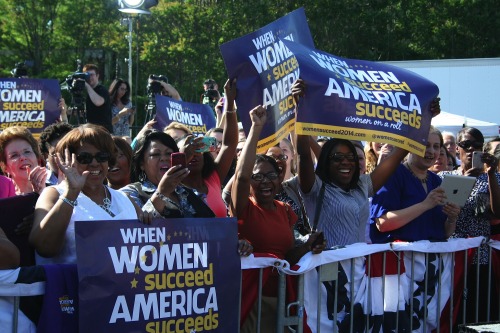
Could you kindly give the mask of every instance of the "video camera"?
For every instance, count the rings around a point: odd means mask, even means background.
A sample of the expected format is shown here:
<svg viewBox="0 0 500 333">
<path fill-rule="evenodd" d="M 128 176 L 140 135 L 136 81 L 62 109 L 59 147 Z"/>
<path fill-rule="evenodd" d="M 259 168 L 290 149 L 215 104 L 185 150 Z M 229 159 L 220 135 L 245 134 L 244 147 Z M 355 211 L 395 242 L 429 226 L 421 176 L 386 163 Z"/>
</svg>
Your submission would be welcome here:
<svg viewBox="0 0 500 333">
<path fill-rule="evenodd" d="M 159 81 L 166 83 L 168 83 L 168 79 L 165 75 L 160 75 L 150 74 L 148 80 L 147 91 L 148 95 L 153 96 L 161 93 L 163 89 L 162 85 Z"/>
<path fill-rule="evenodd" d="M 15 78 L 27 77 L 28 75 L 28 70 L 24 62 L 19 62 L 15 64 L 15 68 L 11 70 L 11 75 Z"/>
<path fill-rule="evenodd" d="M 207 89 L 203 94 L 203 104 L 209 104 L 213 103 L 216 104 L 218 100 L 219 96 L 219 93 L 215 88 L 216 81 L 209 79 L 204 82 L 205 85 L 207 85 Z"/>
<path fill-rule="evenodd" d="M 144 124 L 151 120 L 155 118 L 156 114 L 156 99 L 155 95 L 161 94 L 163 88 L 160 82 L 168 83 L 168 79 L 165 75 L 160 75 L 150 74 L 148 80 L 147 90 L 148 98 L 148 102 L 146 108 L 146 114 L 144 120 Z"/>
<path fill-rule="evenodd" d="M 88 82 L 90 76 L 88 73 L 84 72 L 76 72 L 74 73 L 69 75 L 66 79 L 67 86 L 69 91 L 73 94 L 83 93 L 83 92 L 85 88 L 85 82 Z"/>
</svg>

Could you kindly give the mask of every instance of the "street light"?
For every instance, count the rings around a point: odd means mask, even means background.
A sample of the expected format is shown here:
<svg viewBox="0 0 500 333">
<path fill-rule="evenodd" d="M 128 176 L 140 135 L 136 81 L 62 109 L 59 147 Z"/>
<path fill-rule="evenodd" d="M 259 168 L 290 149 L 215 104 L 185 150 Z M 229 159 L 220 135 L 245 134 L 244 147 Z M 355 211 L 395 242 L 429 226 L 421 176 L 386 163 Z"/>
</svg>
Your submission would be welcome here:
<svg viewBox="0 0 500 333">
<path fill-rule="evenodd" d="M 127 60 L 128 66 L 128 81 L 132 93 L 132 83 L 133 85 L 132 76 L 132 47 L 133 25 L 133 16 L 138 15 L 145 14 L 150 15 L 151 13 L 148 9 L 158 4 L 158 0 L 118 0 L 119 11 L 128 14 L 126 18 L 121 22 L 126 22 L 128 25 L 128 34 L 126 37 L 128 41 L 129 47 L 129 55 Z"/>
</svg>

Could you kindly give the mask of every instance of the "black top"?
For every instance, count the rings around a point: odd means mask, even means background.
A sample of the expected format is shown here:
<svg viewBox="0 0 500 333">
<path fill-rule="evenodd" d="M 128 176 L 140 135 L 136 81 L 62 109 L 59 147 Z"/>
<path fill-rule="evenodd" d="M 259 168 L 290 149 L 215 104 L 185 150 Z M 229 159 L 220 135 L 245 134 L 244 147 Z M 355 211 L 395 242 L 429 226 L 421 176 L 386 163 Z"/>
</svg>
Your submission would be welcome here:
<svg viewBox="0 0 500 333">
<path fill-rule="evenodd" d="M 103 85 L 98 84 L 93 90 L 100 96 L 104 98 L 105 102 L 101 106 L 97 106 L 93 103 L 88 95 L 86 99 L 86 106 L 87 122 L 90 123 L 100 125 L 107 129 L 112 135 L 113 133 L 112 119 L 111 102 L 110 97 L 107 89 Z"/>
</svg>

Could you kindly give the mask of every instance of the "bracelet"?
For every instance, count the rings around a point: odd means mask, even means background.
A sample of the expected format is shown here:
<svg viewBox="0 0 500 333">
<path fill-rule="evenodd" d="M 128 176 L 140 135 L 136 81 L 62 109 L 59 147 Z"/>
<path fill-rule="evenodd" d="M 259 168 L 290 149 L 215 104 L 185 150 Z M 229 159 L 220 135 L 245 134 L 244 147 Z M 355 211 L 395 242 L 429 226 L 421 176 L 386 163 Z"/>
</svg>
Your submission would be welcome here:
<svg viewBox="0 0 500 333">
<path fill-rule="evenodd" d="M 236 113 L 236 110 L 228 110 L 224 111 L 227 113 Z"/>
<path fill-rule="evenodd" d="M 74 208 L 74 207 L 78 205 L 77 199 L 73 201 L 65 197 L 60 197 L 61 200 L 65 203 L 69 205 Z"/>
</svg>

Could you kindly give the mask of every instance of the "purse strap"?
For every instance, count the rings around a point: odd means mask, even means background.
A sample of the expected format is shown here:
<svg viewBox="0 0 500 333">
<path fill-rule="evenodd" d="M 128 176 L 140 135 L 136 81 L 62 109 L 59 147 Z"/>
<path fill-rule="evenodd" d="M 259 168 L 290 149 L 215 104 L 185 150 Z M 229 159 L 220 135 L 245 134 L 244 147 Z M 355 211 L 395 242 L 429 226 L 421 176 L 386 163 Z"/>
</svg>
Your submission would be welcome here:
<svg viewBox="0 0 500 333">
<path fill-rule="evenodd" d="M 322 202 L 324 197 L 325 187 L 325 182 L 322 182 L 322 185 L 317 200 L 315 212 L 314 220 L 312 228 L 312 232 L 315 232 L 317 229 L 317 227 L 321 213 Z"/>
</svg>

